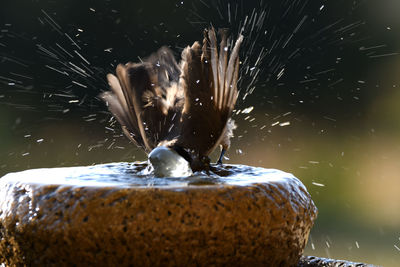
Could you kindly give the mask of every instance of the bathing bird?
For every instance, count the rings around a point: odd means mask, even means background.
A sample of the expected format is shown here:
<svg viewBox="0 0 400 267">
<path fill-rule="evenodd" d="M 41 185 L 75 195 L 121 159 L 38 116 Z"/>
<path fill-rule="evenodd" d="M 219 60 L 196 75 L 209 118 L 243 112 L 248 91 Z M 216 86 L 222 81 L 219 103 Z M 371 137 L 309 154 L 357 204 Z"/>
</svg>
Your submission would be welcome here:
<svg viewBox="0 0 400 267">
<path fill-rule="evenodd" d="M 229 39 L 226 28 L 219 30 L 218 35 L 213 27 L 204 30 L 204 38 L 202 44 L 196 41 L 192 46 L 188 46 L 182 51 L 180 64 L 178 64 L 171 50 L 167 47 L 163 47 L 139 63 L 130 63 L 117 65 L 116 74 L 108 74 L 107 79 L 111 90 L 101 94 L 101 98 L 105 101 L 110 111 L 120 124 L 123 132 L 132 142 L 149 154 L 150 161 L 155 165 L 161 161 L 163 165 L 168 165 L 170 159 L 187 164 L 193 172 L 211 169 L 209 155 L 220 145 L 221 153 L 217 163 L 222 164 L 222 159 L 226 150 L 230 147 L 233 130 L 237 127 L 231 117 L 238 95 L 237 83 L 239 72 L 239 49 L 244 37 L 240 35 L 234 43 Z"/>
</svg>

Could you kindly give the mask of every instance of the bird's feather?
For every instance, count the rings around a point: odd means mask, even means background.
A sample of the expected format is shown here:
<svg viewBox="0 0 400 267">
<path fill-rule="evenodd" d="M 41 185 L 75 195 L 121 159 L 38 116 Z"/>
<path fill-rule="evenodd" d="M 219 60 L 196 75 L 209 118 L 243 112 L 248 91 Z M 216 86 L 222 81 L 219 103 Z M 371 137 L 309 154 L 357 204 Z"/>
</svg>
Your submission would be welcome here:
<svg viewBox="0 0 400 267">
<path fill-rule="evenodd" d="M 206 31 L 202 49 L 199 43 L 195 43 L 190 47 L 185 48 L 182 54 L 181 73 L 180 85 L 183 89 L 185 93 L 185 102 L 182 117 L 182 128 L 180 136 L 178 137 L 177 144 L 187 149 L 197 156 L 207 156 L 217 147 L 220 142 L 229 118 L 231 115 L 238 94 L 236 85 L 237 79 L 236 71 L 238 62 L 238 51 L 243 37 L 239 37 L 235 45 L 227 66 L 225 66 L 227 58 L 227 52 L 223 47 L 218 55 L 218 51 L 215 31 L 212 27 L 210 30 Z M 223 32 L 221 44 L 226 45 L 226 36 Z"/>
<path fill-rule="evenodd" d="M 106 92 L 101 95 L 103 99 L 107 102 L 110 110 L 120 123 L 125 134 L 130 139 L 143 148 L 146 152 L 150 152 L 160 141 L 171 139 L 177 135 L 175 127 L 171 127 L 171 125 L 178 124 L 183 103 L 182 100 L 183 94 L 176 85 L 179 78 L 180 70 L 172 54 L 168 48 L 163 47 L 156 53 L 152 55 L 142 63 L 128 63 L 124 65 L 118 65 L 116 71 L 116 76 L 110 74 L 107 76 L 112 92 Z"/>
<path fill-rule="evenodd" d="M 101 97 L 108 105 L 109 109 L 117 119 L 128 138 L 148 152 L 160 144 L 173 147 L 188 160 L 206 157 L 220 144 L 225 147 L 230 145 L 234 123 L 229 120 L 238 96 L 237 86 L 239 63 L 239 49 L 243 36 L 238 38 L 229 56 L 226 30 L 221 30 L 219 34 L 221 39 L 219 49 L 214 28 L 204 31 L 204 37 L 202 45 L 197 42 L 183 50 L 179 66 L 169 48 L 163 47 L 140 63 L 129 63 L 117 66 L 116 75 L 106 75 L 112 91 L 103 93 Z"/>
</svg>

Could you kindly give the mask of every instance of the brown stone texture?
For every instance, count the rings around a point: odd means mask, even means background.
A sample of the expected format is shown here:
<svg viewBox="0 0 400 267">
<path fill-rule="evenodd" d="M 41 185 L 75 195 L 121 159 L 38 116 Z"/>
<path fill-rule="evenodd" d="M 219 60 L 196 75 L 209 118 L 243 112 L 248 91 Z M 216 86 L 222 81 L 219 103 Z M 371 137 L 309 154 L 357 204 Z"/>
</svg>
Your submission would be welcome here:
<svg viewBox="0 0 400 267">
<path fill-rule="evenodd" d="M 32 170 L 5 175 L 0 181 L 0 261 L 9 266 L 213 266 L 295 266 L 300 259 L 317 211 L 303 184 L 291 174 L 257 168 L 257 183 L 252 183 L 251 167 L 235 169 L 233 164 L 225 170 L 227 177 L 202 183 L 200 178 L 193 182 L 183 182 L 176 179 L 170 185 L 165 178 L 162 183 L 152 177 L 153 184 L 142 185 L 115 178 L 126 175 L 127 171 L 120 171 L 129 165 L 122 163 L 87 167 Z M 233 171 L 243 173 L 230 181 Z M 101 182 L 96 182 L 96 177 L 100 177 Z M 87 182 L 79 183 L 79 178 Z"/>
</svg>

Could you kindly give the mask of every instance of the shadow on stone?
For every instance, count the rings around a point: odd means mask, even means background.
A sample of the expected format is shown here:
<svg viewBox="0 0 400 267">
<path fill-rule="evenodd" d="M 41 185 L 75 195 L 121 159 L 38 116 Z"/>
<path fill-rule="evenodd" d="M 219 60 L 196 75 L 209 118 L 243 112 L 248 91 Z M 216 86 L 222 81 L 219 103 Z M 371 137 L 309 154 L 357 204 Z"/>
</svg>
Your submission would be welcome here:
<svg viewBox="0 0 400 267">
<path fill-rule="evenodd" d="M 374 265 L 367 264 L 361 263 L 349 262 L 351 261 L 337 260 L 324 258 L 320 258 L 313 256 L 302 256 L 297 267 L 373 267 Z"/>
</svg>

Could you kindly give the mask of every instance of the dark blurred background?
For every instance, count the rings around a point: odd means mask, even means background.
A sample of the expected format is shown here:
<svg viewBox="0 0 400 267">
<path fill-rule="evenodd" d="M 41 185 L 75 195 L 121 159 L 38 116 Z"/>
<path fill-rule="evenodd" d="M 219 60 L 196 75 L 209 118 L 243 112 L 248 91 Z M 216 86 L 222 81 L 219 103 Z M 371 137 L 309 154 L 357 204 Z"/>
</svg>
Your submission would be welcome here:
<svg viewBox="0 0 400 267">
<path fill-rule="evenodd" d="M 234 117 L 238 125 L 228 161 L 290 171 L 304 182 L 319 209 L 319 217 L 312 232 L 305 254 L 361 261 L 387 266 L 397 266 L 400 262 L 400 104 L 400 56 L 400 2 L 396 0 L 329 0 L 213 1 L 205 0 L 183 1 L 106 1 L 74 0 L 54 1 L 33 0 L 29 1 L 0 1 L 0 175 L 31 168 L 85 165 L 117 161 L 146 160 L 145 154 L 129 143 L 98 97 L 99 93 L 108 89 L 105 77 L 119 63 L 138 61 L 166 44 L 175 52 L 178 60 L 183 47 L 202 39 L 202 30 L 210 25 L 229 28 L 233 38 L 241 33 L 246 37 L 241 53 L 240 97 Z"/>
</svg>

